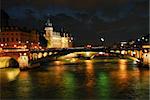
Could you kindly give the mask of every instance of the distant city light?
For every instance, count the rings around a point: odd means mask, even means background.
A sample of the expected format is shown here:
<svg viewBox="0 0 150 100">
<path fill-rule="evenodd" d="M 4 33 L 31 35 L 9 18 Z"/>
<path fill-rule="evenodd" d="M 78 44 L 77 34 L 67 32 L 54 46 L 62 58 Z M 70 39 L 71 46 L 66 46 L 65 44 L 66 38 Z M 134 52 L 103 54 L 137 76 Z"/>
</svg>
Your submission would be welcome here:
<svg viewBox="0 0 150 100">
<path fill-rule="evenodd" d="M 135 43 L 135 42 L 136 41 L 132 41 L 128 43 L 131 45 Z"/>
<path fill-rule="evenodd" d="M 26 44 L 24 47 L 25 48 L 27 48 Z"/>
<path fill-rule="evenodd" d="M 146 38 L 142 37 L 143 40 Z"/>
<path fill-rule="evenodd" d="M 148 50 L 144 49 L 144 52 L 147 53 L 147 51 Z"/>
<path fill-rule="evenodd" d="M 85 46 L 88 48 L 89 48 L 93 47 L 90 45 Z"/>
<path fill-rule="evenodd" d="M 21 41 L 17 42 L 20 43 L 21 43 Z"/>
<path fill-rule="evenodd" d="M 26 56 L 28 54 L 25 53 L 22 55 Z"/>
<path fill-rule="evenodd" d="M 37 48 L 37 46 L 34 46 L 34 48 Z"/>
<path fill-rule="evenodd" d="M 39 48 L 42 49 L 41 45 Z"/>
<path fill-rule="evenodd" d="M 126 41 L 122 41 L 121 44 L 121 46 L 123 46 L 127 44 L 127 42 Z"/>
<path fill-rule="evenodd" d="M 140 41 L 140 39 L 137 40 Z"/>
<path fill-rule="evenodd" d="M 123 50 L 122 49 L 121 54 L 125 54 L 125 50 Z"/>
<path fill-rule="evenodd" d="M 148 41 L 148 39 L 145 39 L 145 41 Z"/>
<path fill-rule="evenodd" d="M 110 52 L 114 52 L 114 50 L 110 50 Z"/>
<path fill-rule="evenodd" d="M 133 54 L 136 54 L 136 52 L 133 52 Z"/>
<path fill-rule="evenodd" d="M 106 54 L 103 52 L 99 52 L 99 54 Z"/>
</svg>

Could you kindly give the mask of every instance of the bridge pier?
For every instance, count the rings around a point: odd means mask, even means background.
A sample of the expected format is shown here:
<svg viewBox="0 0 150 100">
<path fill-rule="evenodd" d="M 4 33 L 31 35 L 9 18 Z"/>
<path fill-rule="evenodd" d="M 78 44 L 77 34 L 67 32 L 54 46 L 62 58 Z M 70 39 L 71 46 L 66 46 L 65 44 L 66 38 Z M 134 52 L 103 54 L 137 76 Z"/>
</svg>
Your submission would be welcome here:
<svg viewBox="0 0 150 100">
<path fill-rule="evenodd" d="M 29 65 L 29 59 L 27 55 L 23 55 L 19 57 L 18 60 L 19 65 L 20 69 L 26 69 Z"/>
</svg>

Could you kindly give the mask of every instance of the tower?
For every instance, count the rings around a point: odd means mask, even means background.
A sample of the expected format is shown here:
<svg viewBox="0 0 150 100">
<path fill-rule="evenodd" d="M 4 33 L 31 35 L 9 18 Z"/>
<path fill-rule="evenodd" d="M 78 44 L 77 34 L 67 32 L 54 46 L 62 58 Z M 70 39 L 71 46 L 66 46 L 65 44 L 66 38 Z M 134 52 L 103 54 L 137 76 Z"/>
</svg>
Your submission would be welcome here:
<svg viewBox="0 0 150 100">
<path fill-rule="evenodd" d="M 51 48 L 52 47 L 52 43 L 53 31 L 53 27 L 51 21 L 50 23 L 50 19 L 49 18 L 45 24 L 45 28 L 46 34 L 45 32 L 44 36 L 47 41 L 47 48 Z"/>
</svg>

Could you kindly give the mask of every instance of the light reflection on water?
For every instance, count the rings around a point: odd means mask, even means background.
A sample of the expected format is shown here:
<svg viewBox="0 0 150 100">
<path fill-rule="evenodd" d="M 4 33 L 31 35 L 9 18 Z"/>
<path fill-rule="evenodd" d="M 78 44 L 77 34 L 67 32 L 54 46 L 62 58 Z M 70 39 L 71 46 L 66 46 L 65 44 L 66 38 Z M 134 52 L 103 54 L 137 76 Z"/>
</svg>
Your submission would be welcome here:
<svg viewBox="0 0 150 100">
<path fill-rule="evenodd" d="M 93 90 L 95 83 L 95 78 L 93 65 L 93 61 L 91 60 L 85 60 L 86 68 L 86 73 L 85 71 L 86 77 L 86 84 L 87 94 L 89 97 L 93 97 Z"/>
<path fill-rule="evenodd" d="M 52 64 L 45 66 L 43 66 L 40 68 L 28 71 L 22 72 L 19 75 L 14 81 L 10 82 L 7 83 L 7 86 L 3 86 L 1 87 L 3 91 L 2 94 L 2 98 L 12 98 L 12 97 L 16 99 L 22 98 L 29 99 L 29 98 L 34 99 L 45 99 L 49 98 L 54 99 L 80 99 L 78 98 L 85 99 L 95 99 L 110 100 L 111 98 L 116 99 L 140 99 L 138 100 L 144 99 L 148 99 L 149 93 L 149 70 L 140 70 L 135 66 L 134 66 L 124 59 L 120 59 L 117 63 L 102 63 L 94 62 L 94 60 L 84 60 L 84 63 L 75 64 L 65 64 L 61 61 L 57 61 Z"/>
<path fill-rule="evenodd" d="M 0 80 L 1 78 L 0 84 L 6 83 L 11 81 L 15 80 L 20 71 L 20 69 L 18 68 L 6 68 L 4 69 L 0 69 Z"/>
</svg>

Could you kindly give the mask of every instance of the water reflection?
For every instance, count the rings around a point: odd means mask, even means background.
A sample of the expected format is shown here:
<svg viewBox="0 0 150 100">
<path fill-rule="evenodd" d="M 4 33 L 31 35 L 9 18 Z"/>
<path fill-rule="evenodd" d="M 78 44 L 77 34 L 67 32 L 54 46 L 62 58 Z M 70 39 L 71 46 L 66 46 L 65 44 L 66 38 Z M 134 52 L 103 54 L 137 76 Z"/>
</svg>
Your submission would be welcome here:
<svg viewBox="0 0 150 100">
<path fill-rule="evenodd" d="M 16 82 L 17 87 L 15 87 L 16 89 L 16 93 L 13 94 L 16 94 L 18 99 L 23 98 L 25 99 L 26 98 L 30 97 L 31 94 L 30 94 L 32 90 L 32 88 L 34 84 L 32 84 L 32 80 L 28 72 L 21 72 L 18 77 L 18 80 Z"/>
<path fill-rule="evenodd" d="M 4 69 L 0 69 L 0 77 L 1 81 L 0 79 L 0 84 L 4 84 L 11 81 L 15 80 L 18 75 L 19 75 L 20 71 L 20 69 L 18 68 L 8 68 Z"/>
<path fill-rule="evenodd" d="M 63 65 L 58 65 L 54 67 L 53 71 L 54 75 L 53 79 L 52 79 L 54 84 L 58 86 L 57 87 L 64 85 L 61 83 L 63 80 L 63 76 L 65 69 Z"/>
<path fill-rule="evenodd" d="M 76 84 L 77 86 L 74 75 L 72 73 L 68 73 L 68 72 L 64 74 L 63 77 L 63 85 L 64 89 L 61 91 L 62 97 L 63 98 L 77 98 L 75 97 L 76 87 L 77 89 Z"/>
<path fill-rule="evenodd" d="M 88 95 L 88 96 L 92 98 L 94 96 L 93 93 L 95 82 L 95 77 L 93 65 L 93 61 L 91 60 L 85 60 L 86 68 L 86 73 L 85 71 L 86 77 L 86 87 Z"/>
<path fill-rule="evenodd" d="M 98 75 L 97 85 L 98 89 L 98 96 L 99 98 L 103 98 L 103 100 L 108 100 L 110 97 L 109 98 L 110 94 L 110 88 L 109 83 L 110 85 L 110 80 L 108 74 L 105 72 L 100 72 Z"/>
<path fill-rule="evenodd" d="M 119 84 L 127 82 L 128 78 L 127 67 L 127 60 L 125 59 L 120 59 L 119 62 L 119 67 L 118 76 L 119 80 L 117 80 L 121 83 Z"/>
<path fill-rule="evenodd" d="M 145 100 L 145 98 L 147 99 L 149 95 L 149 70 L 140 70 L 136 67 L 131 64 L 126 60 L 125 59 L 121 59 L 116 63 L 96 63 L 92 60 L 85 60 L 84 63 L 74 64 L 65 64 L 64 65 L 62 61 L 57 61 L 48 65 L 32 70 L 22 72 L 21 71 L 17 78 L 16 76 L 14 81 L 8 82 L 7 86 L 2 86 L 3 93 L 2 94 L 2 98 L 12 98 L 16 100 L 17 99 L 23 98 L 27 100 L 30 99 L 61 99 L 65 100 L 69 99 L 96 99 L 109 100 L 114 99 L 112 100 L 121 99 L 119 100 L 126 99 Z M 10 75 L 11 76 L 15 76 L 15 74 L 7 74 L 5 77 Z M 12 80 L 12 77 L 8 77 L 9 80 Z M 14 71 L 12 71 L 16 73 L 18 72 Z M 3 81 L 5 80 L 4 78 Z"/>
</svg>

